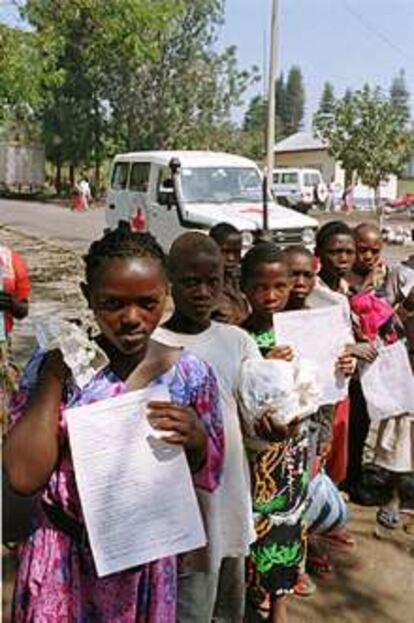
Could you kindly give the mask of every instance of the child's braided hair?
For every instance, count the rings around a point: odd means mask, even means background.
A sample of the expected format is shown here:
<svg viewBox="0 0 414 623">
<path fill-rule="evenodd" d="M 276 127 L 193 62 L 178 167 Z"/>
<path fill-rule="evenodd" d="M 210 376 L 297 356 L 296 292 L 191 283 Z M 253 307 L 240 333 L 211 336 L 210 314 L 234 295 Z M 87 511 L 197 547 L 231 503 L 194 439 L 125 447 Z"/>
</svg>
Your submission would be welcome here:
<svg viewBox="0 0 414 623">
<path fill-rule="evenodd" d="M 90 286 L 93 282 L 94 276 L 99 272 L 106 261 L 113 258 L 119 258 L 119 259 L 135 257 L 157 259 L 165 271 L 166 267 L 166 257 L 162 248 L 155 238 L 149 233 L 131 231 L 129 227 L 118 227 L 117 229 L 108 231 L 104 234 L 102 238 L 93 242 L 90 246 L 87 254 L 83 258 L 85 263 L 86 281 Z"/>
</svg>

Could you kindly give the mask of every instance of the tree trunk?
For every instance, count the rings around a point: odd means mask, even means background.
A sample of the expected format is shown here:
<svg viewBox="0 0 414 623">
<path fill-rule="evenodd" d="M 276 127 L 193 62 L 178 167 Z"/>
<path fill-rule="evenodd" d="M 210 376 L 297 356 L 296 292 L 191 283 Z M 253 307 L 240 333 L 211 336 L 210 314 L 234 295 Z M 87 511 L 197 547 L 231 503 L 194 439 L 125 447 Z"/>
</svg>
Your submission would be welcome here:
<svg viewBox="0 0 414 623">
<path fill-rule="evenodd" d="M 75 166 L 72 164 L 70 164 L 69 169 L 69 176 L 71 188 L 73 188 L 75 184 Z"/>
<path fill-rule="evenodd" d="M 380 229 L 382 229 L 383 221 L 383 207 L 380 194 L 380 185 L 379 183 L 375 186 L 374 191 L 374 196 L 375 208 L 378 219 Z"/>
<path fill-rule="evenodd" d="M 95 180 L 96 194 L 99 195 L 100 189 L 100 161 L 99 157 L 96 157 L 95 162 Z"/>
<path fill-rule="evenodd" d="M 56 160 L 55 165 L 55 179 L 54 183 L 56 191 L 59 194 L 61 190 L 61 162 L 58 160 Z"/>
</svg>

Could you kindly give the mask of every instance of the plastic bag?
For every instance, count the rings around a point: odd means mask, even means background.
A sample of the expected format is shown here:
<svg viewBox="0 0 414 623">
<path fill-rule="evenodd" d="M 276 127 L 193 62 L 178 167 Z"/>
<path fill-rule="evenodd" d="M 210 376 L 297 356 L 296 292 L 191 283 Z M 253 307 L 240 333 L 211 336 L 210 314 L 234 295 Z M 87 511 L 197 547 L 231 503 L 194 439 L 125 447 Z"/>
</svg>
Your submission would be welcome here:
<svg viewBox="0 0 414 623">
<path fill-rule="evenodd" d="M 241 364 L 238 386 L 239 409 L 247 434 L 255 438 L 254 426 L 265 411 L 270 411 L 275 422 L 285 425 L 297 417 L 302 418 L 312 414 L 318 409 L 320 396 L 315 380 L 315 374 L 313 366 L 303 361 L 296 360 L 289 362 L 281 360 L 249 359 Z"/>
</svg>

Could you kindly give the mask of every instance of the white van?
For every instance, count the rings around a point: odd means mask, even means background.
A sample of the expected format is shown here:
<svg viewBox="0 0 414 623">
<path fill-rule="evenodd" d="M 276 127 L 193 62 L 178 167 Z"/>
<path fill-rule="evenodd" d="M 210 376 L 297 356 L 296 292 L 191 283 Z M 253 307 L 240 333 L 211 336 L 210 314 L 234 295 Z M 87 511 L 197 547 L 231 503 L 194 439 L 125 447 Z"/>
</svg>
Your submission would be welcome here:
<svg viewBox="0 0 414 623">
<path fill-rule="evenodd" d="M 250 246 L 263 228 L 262 177 L 256 164 L 249 159 L 229 154 L 204 151 L 150 151 L 118 154 L 113 161 L 106 213 L 106 221 L 109 228 L 113 229 L 122 221 L 129 223 L 133 229 L 150 231 L 168 251 L 171 244 L 178 235 L 189 229 L 206 230 L 221 222 L 232 223 L 242 234 L 245 247 Z M 314 243 L 317 221 L 274 203 L 269 196 L 268 209 L 268 229 L 271 233 L 271 238 L 282 247 L 301 244 L 311 247 Z"/>
<path fill-rule="evenodd" d="M 292 168 L 275 168 L 273 171 L 273 179 L 272 190 L 277 201 L 304 213 L 308 211 L 314 206 L 324 206 L 328 198 L 328 191 L 327 186 L 322 177 L 321 173 L 318 169 L 300 168 Z"/>
</svg>

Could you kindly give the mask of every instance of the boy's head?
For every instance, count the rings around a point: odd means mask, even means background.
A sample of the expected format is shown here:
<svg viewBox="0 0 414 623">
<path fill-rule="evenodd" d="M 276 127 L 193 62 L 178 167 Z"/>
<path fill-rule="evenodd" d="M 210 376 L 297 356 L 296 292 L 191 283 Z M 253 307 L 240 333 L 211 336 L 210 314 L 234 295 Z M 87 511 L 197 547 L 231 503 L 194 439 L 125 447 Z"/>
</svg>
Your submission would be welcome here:
<svg viewBox="0 0 414 623">
<path fill-rule="evenodd" d="M 169 275 L 172 287 L 172 295 L 175 307 L 175 312 L 200 327 L 209 325 L 211 315 L 217 304 L 217 300 L 221 291 L 223 279 L 223 261 L 220 249 L 214 240 L 202 233 L 196 232 L 189 232 L 178 237 L 171 246 L 168 261 Z"/>
<path fill-rule="evenodd" d="M 224 272 L 226 276 L 233 276 L 238 270 L 241 261 L 242 241 L 241 233 L 232 225 L 228 223 L 219 223 L 210 230 L 209 235 L 219 246 L 224 259 Z"/>
<path fill-rule="evenodd" d="M 314 265 L 315 259 L 310 251 L 303 247 L 298 246 L 289 248 L 285 252 L 290 275 L 292 282 L 292 287 L 289 299 L 289 305 L 296 308 L 303 307 L 307 298 L 314 288 L 316 279 L 316 274 Z"/>
<path fill-rule="evenodd" d="M 273 242 L 259 244 L 251 248 L 242 260 L 241 269 L 241 285 L 251 305 L 253 312 L 267 322 L 271 322 L 273 313 L 283 310 L 287 303 L 291 288 L 291 281 L 286 256 Z"/>
<path fill-rule="evenodd" d="M 326 271 L 338 277 L 346 275 L 352 268 L 355 262 L 356 253 L 354 235 L 350 227 L 341 221 L 331 221 L 322 226 L 317 234 L 316 241 L 316 254 L 320 259 L 322 271 Z"/>
<path fill-rule="evenodd" d="M 382 237 L 380 229 L 374 224 L 366 223 L 362 223 L 354 228 L 354 233 L 356 248 L 356 260 L 354 268 L 356 271 L 362 274 L 367 274 L 377 265 L 381 258 L 381 253 L 383 245 Z"/>
</svg>

